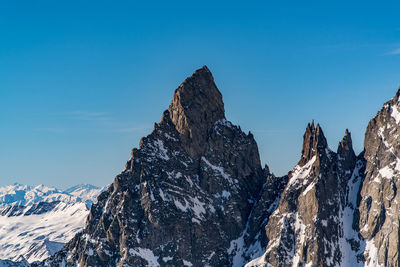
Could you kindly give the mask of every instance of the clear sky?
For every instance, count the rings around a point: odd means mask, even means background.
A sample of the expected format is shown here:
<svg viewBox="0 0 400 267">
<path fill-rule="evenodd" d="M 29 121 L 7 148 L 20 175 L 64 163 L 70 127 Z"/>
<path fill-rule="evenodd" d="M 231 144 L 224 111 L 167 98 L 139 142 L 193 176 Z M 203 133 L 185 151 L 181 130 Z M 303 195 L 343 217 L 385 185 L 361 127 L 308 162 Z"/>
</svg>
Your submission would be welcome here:
<svg viewBox="0 0 400 267">
<path fill-rule="evenodd" d="M 303 134 L 307 123 L 313 119 L 321 124 L 331 148 L 335 150 L 347 127 L 352 133 L 356 153 L 363 149 L 363 138 L 367 124 L 385 102 L 394 95 L 400 83 L 400 4 L 372 1 L 245 1 L 157 1 L 0 1 L 0 186 L 16 182 L 31 184 L 43 183 L 63 188 L 80 183 L 108 185 L 123 168 L 132 148 L 137 147 L 141 137 L 150 133 L 154 122 L 158 122 L 162 113 L 168 106 L 175 88 L 196 69 L 205 64 L 209 67 L 224 98 L 227 118 L 247 131 L 252 130 L 258 143 L 262 160 L 278 175 L 284 174 L 294 167 L 299 159 Z"/>
</svg>

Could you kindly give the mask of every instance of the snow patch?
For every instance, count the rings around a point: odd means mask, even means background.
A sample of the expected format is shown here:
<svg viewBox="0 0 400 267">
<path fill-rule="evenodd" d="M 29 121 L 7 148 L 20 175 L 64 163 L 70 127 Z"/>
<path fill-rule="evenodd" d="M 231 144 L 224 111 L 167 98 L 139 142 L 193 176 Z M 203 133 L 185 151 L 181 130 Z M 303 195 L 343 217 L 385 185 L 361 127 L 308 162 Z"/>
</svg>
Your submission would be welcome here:
<svg viewBox="0 0 400 267">
<path fill-rule="evenodd" d="M 158 258 L 160 257 L 156 257 L 153 252 L 149 249 L 145 248 L 140 248 L 140 247 L 136 249 L 132 249 L 132 247 L 129 251 L 131 255 L 140 257 L 148 262 L 148 266 L 156 267 L 161 265 L 158 262 Z"/>
<path fill-rule="evenodd" d="M 316 156 L 313 156 L 311 160 L 310 160 L 302 167 L 301 167 L 297 165 L 294 169 L 292 176 L 289 181 L 287 187 L 288 188 L 293 185 L 296 185 L 310 174 L 312 168 L 311 168 L 314 163 L 316 160 Z"/>
<path fill-rule="evenodd" d="M 233 184 L 234 183 L 232 179 L 229 174 L 225 173 L 224 169 L 222 167 L 218 166 L 216 166 L 210 163 L 205 157 L 201 157 L 201 158 L 206 164 L 206 165 L 214 171 L 218 172 L 219 174 L 231 184 Z"/>
<path fill-rule="evenodd" d="M 159 153 L 157 154 L 161 159 L 165 160 L 169 160 L 169 157 L 167 153 L 167 149 L 164 146 L 164 144 L 162 140 L 157 139 L 157 140 L 154 141 L 154 144 L 158 150 Z"/>
<path fill-rule="evenodd" d="M 169 256 L 165 257 L 162 258 L 164 262 L 167 262 L 172 260 L 173 258 Z"/>
<path fill-rule="evenodd" d="M 189 261 L 183 260 L 184 266 L 187 266 L 190 267 L 194 265 Z"/>
<path fill-rule="evenodd" d="M 385 167 L 379 170 L 379 174 L 384 178 L 390 179 L 393 178 L 394 174 L 394 173 L 393 169 L 388 166 L 385 166 Z"/>
<path fill-rule="evenodd" d="M 367 261 L 364 266 L 367 267 L 383 267 L 383 265 L 379 264 L 378 259 L 378 251 L 372 240 L 368 240 L 367 242 L 366 240 L 366 245 L 364 255 L 368 255 Z"/>
<path fill-rule="evenodd" d="M 390 108 L 391 112 L 391 116 L 395 119 L 397 125 L 398 123 L 399 125 L 400 119 L 400 113 L 397 108 L 396 106 L 391 106 Z"/>
<path fill-rule="evenodd" d="M 311 190 L 312 190 L 315 185 L 315 182 L 313 182 L 309 184 L 307 188 L 306 188 L 302 194 L 304 196 Z"/>
</svg>

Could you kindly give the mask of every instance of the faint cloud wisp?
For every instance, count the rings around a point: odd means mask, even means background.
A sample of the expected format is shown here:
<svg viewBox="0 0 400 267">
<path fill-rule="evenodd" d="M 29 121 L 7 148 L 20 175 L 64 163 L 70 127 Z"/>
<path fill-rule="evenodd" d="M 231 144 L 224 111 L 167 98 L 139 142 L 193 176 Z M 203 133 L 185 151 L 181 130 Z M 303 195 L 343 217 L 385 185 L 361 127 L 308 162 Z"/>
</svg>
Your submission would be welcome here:
<svg viewBox="0 0 400 267">
<path fill-rule="evenodd" d="M 112 130 L 112 132 L 117 133 L 132 133 L 141 132 L 150 131 L 152 129 L 151 126 L 152 125 L 142 125 L 144 126 L 132 127 L 120 128 Z"/>
<path fill-rule="evenodd" d="M 387 53 L 387 55 L 399 55 L 400 53 L 400 48 L 396 48 L 398 49 L 395 49 Z"/>
<path fill-rule="evenodd" d="M 82 111 L 71 111 L 73 112 L 68 112 L 64 114 L 69 115 L 74 119 L 91 121 L 110 121 L 111 119 L 109 116 L 109 114 L 105 112 L 100 112 Z"/>
<path fill-rule="evenodd" d="M 59 133 L 63 133 L 67 130 L 63 128 L 48 127 L 44 127 L 42 128 L 36 128 L 32 130 L 40 132 Z"/>
</svg>

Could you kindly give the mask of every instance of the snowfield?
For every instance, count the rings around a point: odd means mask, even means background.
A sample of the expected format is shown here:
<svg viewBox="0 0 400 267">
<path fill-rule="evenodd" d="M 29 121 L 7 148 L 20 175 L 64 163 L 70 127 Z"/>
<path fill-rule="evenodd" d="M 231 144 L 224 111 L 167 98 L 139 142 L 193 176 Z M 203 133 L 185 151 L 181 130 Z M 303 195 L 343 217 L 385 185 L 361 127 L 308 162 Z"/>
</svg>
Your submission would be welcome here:
<svg viewBox="0 0 400 267">
<path fill-rule="evenodd" d="M 100 188 L 90 185 L 78 185 L 63 191 L 54 188 L 41 185 L 34 187 L 25 185 L 16 184 L 0 188 L 0 259 L 4 260 L 21 261 L 21 255 L 30 263 L 43 260 L 61 249 L 64 244 L 68 241 L 79 231 L 83 228 L 92 203 L 97 199 L 97 196 L 106 188 Z M 10 263 L 5 261 L 0 261 L 0 266 Z"/>
</svg>

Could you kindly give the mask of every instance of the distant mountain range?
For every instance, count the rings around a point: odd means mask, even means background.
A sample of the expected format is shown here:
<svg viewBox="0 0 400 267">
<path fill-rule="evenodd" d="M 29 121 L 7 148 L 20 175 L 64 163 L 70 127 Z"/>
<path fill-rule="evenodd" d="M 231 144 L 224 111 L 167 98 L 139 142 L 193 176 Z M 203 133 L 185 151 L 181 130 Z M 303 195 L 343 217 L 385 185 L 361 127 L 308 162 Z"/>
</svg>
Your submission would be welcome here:
<svg viewBox="0 0 400 267">
<path fill-rule="evenodd" d="M 79 231 L 83 228 L 87 215 L 92 204 L 96 201 L 97 197 L 105 188 L 101 188 L 87 184 L 78 185 L 65 190 L 60 190 L 55 188 L 42 185 L 35 186 L 23 185 L 18 183 L 8 186 L 0 187 L 0 260 L 0 266 L 21 266 L 28 262 L 41 261 L 60 250 L 64 244 L 68 241 Z M 16 265 L 10 261 L 19 262 L 19 265 Z"/>
</svg>

